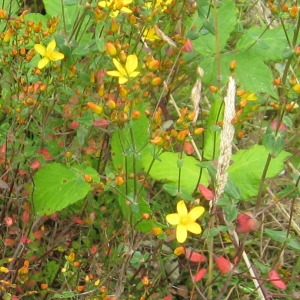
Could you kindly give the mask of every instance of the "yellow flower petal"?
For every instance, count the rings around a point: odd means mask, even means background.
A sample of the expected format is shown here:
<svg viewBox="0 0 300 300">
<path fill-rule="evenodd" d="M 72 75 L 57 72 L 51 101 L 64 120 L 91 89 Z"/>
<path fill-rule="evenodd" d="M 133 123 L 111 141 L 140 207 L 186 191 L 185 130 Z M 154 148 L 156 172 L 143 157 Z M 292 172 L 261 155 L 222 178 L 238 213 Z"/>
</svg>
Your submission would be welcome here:
<svg viewBox="0 0 300 300">
<path fill-rule="evenodd" d="M 53 40 L 47 45 L 47 49 L 46 49 L 48 53 L 49 53 L 53 52 L 56 46 L 56 42 L 57 41 Z"/>
<path fill-rule="evenodd" d="M 138 60 L 136 55 L 132 54 L 127 57 L 125 68 L 129 75 L 135 70 L 136 70 L 136 69 L 138 65 Z"/>
<path fill-rule="evenodd" d="M 34 47 L 35 51 L 42 56 L 45 56 L 46 54 L 46 49 L 43 45 L 39 44 L 35 44 Z"/>
<path fill-rule="evenodd" d="M 192 209 L 191 210 L 188 215 L 190 216 L 188 217 L 194 221 L 200 217 L 204 212 L 205 211 L 204 207 L 198 206 L 196 207 L 195 207 Z"/>
<path fill-rule="evenodd" d="M 42 58 L 41 60 L 39 60 L 38 64 L 38 68 L 41 69 L 42 69 L 48 64 L 50 60 L 46 57 Z"/>
<path fill-rule="evenodd" d="M 109 3 L 113 1 L 99 1 L 98 4 L 98 6 L 103 8 L 107 7 L 112 3 Z"/>
<path fill-rule="evenodd" d="M 177 205 L 177 211 L 180 216 L 184 216 L 188 214 L 187 208 L 184 201 L 182 200 L 178 202 Z"/>
<path fill-rule="evenodd" d="M 64 54 L 59 52 L 54 51 L 50 53 L 49 54 L 49 59 L 52 61 L 56 61 L 64 59 Z"/>
<path fill-rule="evenodd" d="M 119 71 L 122 76 L 127 76 L 127 72 L 126 71 L 119 61 L 117 59 L 113 58 L 113 62 L 117 70 Z"/>
<path fill-rule="evenodd" d="M 134 77 L 133 78 L 138 76 L 140 73 L 139 71 L 135 71 L 131 73 L 130 76 L 130 77 Z"/>
<path fill-rule="evenodd" d="M 128 78 L 124 77 L 120 77 L 118 82 L 119 84 L 123 84 L 127 82 L 128 80 Z"/>
<path fill-rule="evenodd" d="M 179 224 L 176 229 L 176 238 L 179 243 L 182 243 L 186 241 L 187 237 L 187 230 L 185 225 Z"/>
<path fill-rule="evenodd" d="M 171 214 L 168 214 L 166 217 L 167 222 L 172 225 L 177 225 L 179 224 L 181 219 L 179 214 L 175 213 Z"/>
<path fill-rule="evenodd" d="M 113 71 L 109 71 L 105 72 L 110 76 L 117 77 L 122 77 L 123 75 L 118 71 L 114 70 Z"/>
<path fill-rule="evenodd" d="M 199 224 L 195 222 L 187 224 L 186 225 L 186 229 L 190 232 L 195 234 L 199 234 L 203 231 L 202 230 Z"/>
<path fill-rule="evenodd" d="M 130 9 L 126 7 L 122 7 L 121 10 L 122 12 L 130 14 L 132 13 L 132 9 L 131 11 Z"/>
<path fill-rule="evenodd" d="M 114 18 L 118 16 L 119 14 L 119 10 L 114 10 L 116 11 L 112 11 L 110 14 L 110 17 Z"/>
</svg>

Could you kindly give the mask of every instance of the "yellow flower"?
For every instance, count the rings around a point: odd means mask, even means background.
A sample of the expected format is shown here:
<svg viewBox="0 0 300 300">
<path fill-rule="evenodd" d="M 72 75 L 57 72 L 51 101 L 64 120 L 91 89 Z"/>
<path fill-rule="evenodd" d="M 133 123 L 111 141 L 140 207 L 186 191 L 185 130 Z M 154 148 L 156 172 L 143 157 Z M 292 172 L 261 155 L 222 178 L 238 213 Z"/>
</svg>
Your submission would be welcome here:
<svg viewBox="0 0 300 300">
<path fill-rule="evenodd" d="M 114 18 L 115 17 L 119 15 L 120 11 L 122 12 L 129 13 L 129 15 L 133 11 L 126 7 L 128 4 L 132 3 L 132 0 L 103 0 L 105 1 L 100 1 L 98 2 L 98 6 L 102 8 L 111 8 L 110 16 Z"/>
<path fill-rule="evenodd" d="M 40 54 L 43 58 L 38 62 L 38 68 L 41 69 L 45 67 L 50 61 L 56 61 L 61 60 L 64 58 L 64 54 L 61 53 L 54 50 L 56 46 L 56 42 L 57 41 L 53 40 L 45 47 L 40 44 L 35 44 L 34 47 L 35 51 Z"/>
<path fill-rule="evenodd" d="M 157 0 L 155 1 L 149 1 L 145 3 L 145 6 L 149 9 L 159 9 L 160 7 L 161 11 L 162 12 L 163 12 L 167 9 L 167 5 L 171 4 L 172 2 L 172 0 Z"/>
<path fill-rule="evenodd" d="M 124 67 L 117 59 L 113 58 L 113 62 L 117 70 L 109 71 L 107 71 L 107 75 L 115 77 L 119 77 L 119 84 L 123 84 L 125 83 L 131 78 L 137 77 L 140 73 L 141 72 L 136 71 L 138 64 L 138 60 L 136 55 L 132 54 L 127 57 L 126 62 Z"/>
<path fill-rule="evenodd" d="M 169 214 L 166 217 L 167 222 L 173 225 L 177 226 L 176 231 L 176 238 L 179 243 L 184 243 L 187 238 L 187 233 L 188 231 L 195 234 L 199 234 L 203 231 L 202 230 L 199 224 L 195 222 L 204 212 L 205 211 L 204 207 L 199 206 L 193 207 L 189 213 L 187 210 L 187 208 L 183 200 L 182 200 L 177 203 L 177 213 Z"/>
<path fill-rule="evenodd" d="M 151 42 L 157 40 L 161 40 L 161 39 L 157 34 L 155 28 L 152 28 L 148 29 L 144 29 L 143 31 L 143 35 L 145 39 L 151 41 Z"/>
</svg>

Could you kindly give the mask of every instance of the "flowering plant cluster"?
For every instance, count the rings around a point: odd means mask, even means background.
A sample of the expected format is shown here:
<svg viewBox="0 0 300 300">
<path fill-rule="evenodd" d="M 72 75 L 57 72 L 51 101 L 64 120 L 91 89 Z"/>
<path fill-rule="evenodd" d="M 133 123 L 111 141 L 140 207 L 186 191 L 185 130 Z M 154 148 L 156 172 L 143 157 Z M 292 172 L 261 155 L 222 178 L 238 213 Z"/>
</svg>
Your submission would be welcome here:
<svg viewBox="0 0 300 300">
<path fill-rule="evenodd" d="M 0 299 L 28 299 L 171 299 L 180 298 L 198 299 L 297 297 L 299 286 L 292 262 L 300 248 L 296 235 L 300 232 L 295 214 L 299 192 L 299 143 L 298 139 L 300 79 L 298 70 L 300 53 L 298 42 L 300 30 L 299 8 L 292 0 L 280 5 L 275 1 L 268 1 L 262 11 L 268 10 L 268 20 L 259 14 L 261 2 L 255 6 L 260 26 L 250 18 L 254 5 L 228 0 L 205 2 L 190 0 L 149 0 L 31 1 L 13 1 L 3 0 L 0 9 L 0 232 L 2 245 L 0 249 Z"/>
</svg>

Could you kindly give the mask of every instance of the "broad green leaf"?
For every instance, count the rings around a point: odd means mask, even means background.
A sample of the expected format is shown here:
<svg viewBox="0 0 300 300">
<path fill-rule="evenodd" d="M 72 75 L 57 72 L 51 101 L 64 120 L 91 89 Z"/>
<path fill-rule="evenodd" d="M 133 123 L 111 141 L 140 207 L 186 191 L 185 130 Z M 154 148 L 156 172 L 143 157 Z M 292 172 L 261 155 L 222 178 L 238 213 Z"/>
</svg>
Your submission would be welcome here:
<svg viewBox="0 0 300 300">
<path fill-rule="evenodd" d="M 273 157 L 277 157 L 279 154 L 284 148 L 284 140 L 282 135 L 279 135 L 275 136 L 275 133 L 266 133 L 263 137 L 262 142 L 265 147 L 272 156 Z"/>
<path fill-rule="evenodd" d="M 259 56 L 262 61 L 278 60 L 282 60 L 282 54 L 284 50 L 287 46 L 287 41 L 285 33 L 281 25 L 274 29 L 268 29 L 257 27 L 249 28 L 242 36 L 236 45 L 236 49 L 242 51 L 248 51 L 254 56 Z"/>
<path fill-rule="evenodd" d="M 181 174 L 179 179 L 179 169 L 177 165 L 178 159 L 178 153 L 164 152 L 159 157 L 161 161 L 155 160 L 150 170 L 150 176 L 155 179 L 166 182 L 173 186 L 177 187 L 180 181 L 180 188 L 192 194 L 196 186 L 200 172 L 199 162 L 193 157 L 187 156 L 183 159 L 183 163 L 180 169 Z M 143 162 L 145 170 L 147 171 L 153 160 L 153 156 L 151 154 L 143 155 Z M 201 181 L 202 184 L 207 185 L 209 180 L 209 176 L 206 170 L 203 169 Z"/>
<path fill-rule="evenodd" d="M 236 186 L 240 191 L 242 200 L 246 200 L 257 195 L 260 182 L 264 167 L 266 163 L 269 153 L 264 146 L 259 145 L 255 145 L 250 148 L 244 150 L 240 150 L 232 156 L 233 164 L 229 167 L 229 171 L 230 179 L 234 182 Z M 271 163 L 268 169 L 267 178 L 271 178 L 276 176 L 283 170 L 284 166 L 284 160 L 291 154 L 283 150 L 276 158 L 272 159 Z"/>
<path fill-rule="evenodd" d="M 212 55 L 216 53 L 216 36 L 212 33 L 218 30 L 219 44 L 220 50 L 224 49 L 232 31 L 234 30 L 237 20 L 236 15 L 237 11 L 234 3 L 230 0 L 222 0 L 224 1 L 219 1 L 217 10 L 218 22 L 218 29 L 215 28 L 214 13 L 213 8 L 210 9 L 210 14 L 208 19 L 205 23 L 205 27 L 203 27 L 200 33 L 201 35 L 194 41 L 194 45 L 196 52 L 205 55 Z M 199 16 L 199 21 L 202 25 L 203 19 L 202 21 Z"/>
<path fill-rule="evenodd" d="M 228 53 L 221 55 L 221 62 L 222 84 L 226 84 L 227 81 L 230 74 L 229 66 L 231 61 L 236 60 L 237 62 L 237 66 L 235 70 L 235 76 L 237 80 L 241 85 L 241 88 L 254 93 L 262 92 L 277 97 L 277 94 L 274 89 L 272 83 L 274 78 L 272 72 L 262 60 L 260 57 L 254 55 L 249 52 L 238 52 L 234 53 Z M 217 83 L 217 63 L 215 57 L 209 57 L 211 58 L 206 58 L 201 61 L 201 66 L 204 70 L 204 74 L 203 81 L 207 84 L 211 85 Z"/>
<path fill-rule="evenodd" d="M 76 202 L 84 198 L 91 189 L 90 184 L 85 181 L 84 177 L 85 173 L 89 175 L 93 178 L 93 182 L 99 182 L 99 176 L 96 170 L 90 167 L 82 166 L 74 166 L 68 167 L 58 163 L 51 163 L 42 168 L 35 174 L 34 179 L 33 201 L 35 210 L 38 215 L 49 215 L 57 211 L 59 211 Z"/>
</svg>

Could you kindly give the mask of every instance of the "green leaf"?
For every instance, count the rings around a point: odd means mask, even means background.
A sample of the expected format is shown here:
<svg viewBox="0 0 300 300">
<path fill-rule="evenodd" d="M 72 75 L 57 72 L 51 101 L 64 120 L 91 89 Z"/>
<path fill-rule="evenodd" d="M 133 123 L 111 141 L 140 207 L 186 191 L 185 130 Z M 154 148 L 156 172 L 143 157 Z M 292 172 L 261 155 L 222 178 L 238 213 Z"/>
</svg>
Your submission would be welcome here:
<svg viewBox="0 0 300 300">
<path fill-rule="evenodd" d="M 54 294 L 53 298 L 56 299 L 70 299 L 76 296 L 77 295 L 73 292 L 64 292 L 61 294 Z"/>
<path fill-rule="evenodd" d="M 209 112 L 207 127 L 207 130 L 205 130 L 204 135 L 204 153 L 203 155 L 206 160 L 212 160 L 219 156 L 220 135 L 221 131 L 219 126 L 217 126 L 218 121 L 222 120 L 223 119 L 223 115 L 224 109 L 223 100 L 219 98 L 219 96 L 218 96 L 214 98 L 213 97 L 211 108 Z"/>
<path fill-rule="evenodd" d="M 149 124 L 149 119 L 143 114 L 138 120 L 133 120 L 127 124 L 124 128 L 116 129 L 112 136 L 111 145 L 112 160 L 113 164 L 116 169 L 121 165 L 126 173 L 126 174 L 137 173 L 143 170 L 143 166 L 141 158 L 144 152 L 148 153 L 147 147 L 144 146 L 150 143 L 148 143 L 149 138 L 147 133 Z M 123 195 L 129 196 L 130 194 L 133 198 L 137 195 L 132 195 L 135 188 L 143 194 L 138 196 L 142 196 L 145 191 L 140 182 L 134 182 L 135 179 L 131 180 L 127 180 L 124 185 L 119 187 L 119 192 L 118 199 L 123 215 L 128 216 L 128 208 L 126 204 L 126 199 Z M 135 108 L 140 111 L 144 111 L 146 106 L 140 105 Z"/>
<path fill-rule="evenodd" d="M 273 29 L 267 29 L 260 27 L 253 27 L 248 29 L 242 36 L 238 42 L 236 46 L 236 50 L 244 51 L 249 50 L 253 56 L 259 56 L 262 61 L 278 60 L 282 60 L 282 53 L 287 46 L 287 42 L 285 33 L 282 26 L 278 26 L 277 28 Z"/>
<path fill-rule="evenodd" d="M 234 30 L 237 20 L 236 16 L 237 12 L 234 2 L 230 0 L 223 0 L 218 3 L 219 7 L 217 8 L 218 24 L 218 30 L 219 44 L 220 50 L 224 49 L 232 31 Z M 214 13 L 213 8 L 211 8 L 209 17 L 207 21 L 205 21 L 205 26 L 200 33 L 202 34 L 198 39 L 194 40 L 194 46 L 196 51 L 201 54 L 206 55 L 213 55 L 216 51 L 216 37 L 214 34 L 216 31 L 214 19 Z M 203 21 L 199 17 L 200 25 Z M 198 21 L 194 23 L 197 24 Z"/>
<path fill-rule="evenodd" d="M 291 235 L 287 236 L 287 232 L 283 231 L 278 231 L 266 228 L 264 232 L 265 232 L 265 234 L 273 240 L 278 242 L 281 243 L 285 243 L 286 241 L 287 246 L 294 250 L 299 251 L 300 251 L 300 243 L 299 243 L 294 235 Z"/>
<path fill-rule="evenodd" d="M 179 169 L 177 165 L 178 159 L 178 153 L 165 152 L 160 155 L 160 161 L 155 160 L 150 170 L 150 175 L 152 178 L 166 182 L 173 186 L 177 187 L 180 179 L 180 189 L 186 190 L 188 193 L 192 194 L 196 186 L 200 172 L 199 162 L 195 158 L 191 156 L 187 156 L 183 159 L 183 163 L 180 169 L 181 173 L 181 177 L 179 179 Z M 153 160 L 153 155 L 148 154 L 143 156 L 142 158 L 145 170 L 148 170 Z M 207 171 L 203 170 L 202 174 L 201 183 L 206 185 L 208 184 L 209 178 Z"/>
<path fill-rule="evenodd" d="M 271 71 L 268 67 L 259 56 L 254 56 L 251 52 L 244 52 L 228 53 L 221 55 L 221 62 L 222 84 L 226 84 L 226 82 L 230 74 L 229 65 L 231 61 L 236 60 L 237 62 L 237 66 L 235 70 L 235 76 L 238 81 L 243 89 L 256 93 L 260 92 L 267 93 L 277 98 L 277 94 L 273 87 L 273 75 Z M 201 66 L 204 71 L 203 81 L 207 84 L 211 85 L 217 83 L 217 63 L 215 58 L 212 57 L 201 60 Z"/>
<path fill-rule="evenodd" d="M 284 140 L 282 135 L 279 135 L 275 136 L 275 133 L 268 133 L 263 136 L 262 142 L 265 147 L 272 156 L 273 157 L 277 157 L 279 154 L 284 148 Z"/>
<path fill-rule="evenodd" d="M 193 201 L 194 199 L 194 198 L 190 192 L 190 191 L 187 190 L 183 188 L 181 188 L 179 192 L 178 187 L 177 185 L 168 184 L 164 184 L 163 187 L 164 190 L 172 196 L 175 197 L 175 196 L 181 199 L 188 201 Z"/>
<path fill-rule="evenodd" d="M 57 275 L 57 273 L 60 269 L 61 267 L 59 263 L 55 261 L 52 260 L 47 262 L 46 265 L 44 272 L 44 276 L 47 278 L 47 282 L 51 284 Z"/>
<path fill-rule="evenodd" d="M 58 163 L 51 163 L 42 168 L 35 174 L 34 178 L 33 201 L 35 210 L 38 215 L 49 215 L 57 211 L 59 211 L 76 202 L 84 198 L 91 189 L 90 184 L 85 181 L 84 177 L 85 173 L 89 175 L 93 178 L 93 182 L 99 182 L 99 176 L 96 170 L 90 167 L 82 166 L 74 166 L 68 167 Z"/>
<path fill-rule="evenodd" d="M 234 162 L 229 168 L 230 179 L 234 182 L 236 186 L 239 190 L 241 194 L 241 199 L 246 200 L 257 195 L 258 190 L 261 178 L 266 161 L 269 154 L 265 147 L 260 145 L 255 145 L 250 148 L 244 150 L 240 150 L 231 157 Z M 267 178 L 271 178 L 276 176 L 283 170 L 284 166 L 284 160 L 291 154 L 283 150 L 278 156 L 271 161 L 267 174 Z"/>
</svg>

